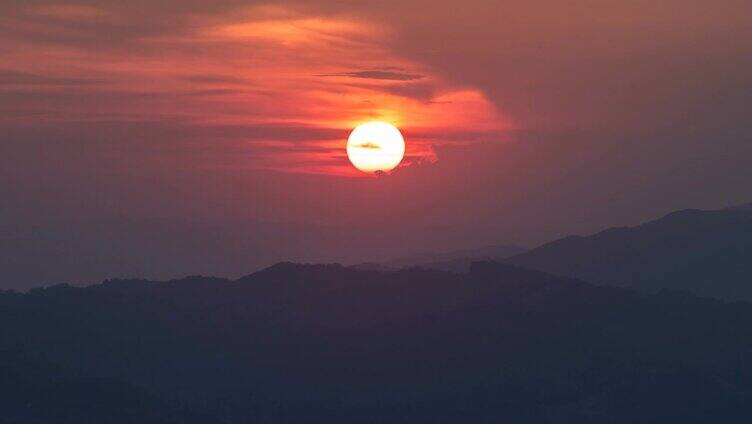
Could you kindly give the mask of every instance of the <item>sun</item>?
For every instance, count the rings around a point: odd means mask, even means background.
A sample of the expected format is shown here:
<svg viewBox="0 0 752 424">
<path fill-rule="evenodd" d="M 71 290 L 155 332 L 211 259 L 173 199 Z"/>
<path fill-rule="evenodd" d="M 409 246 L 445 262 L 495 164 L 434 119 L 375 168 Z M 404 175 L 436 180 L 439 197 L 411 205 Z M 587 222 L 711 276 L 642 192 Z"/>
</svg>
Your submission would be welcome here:
<svg viewBox="0 0 752 424">
<path fill-rule="evenodd" d="M 387 172 L 397 167 L 404 157 L 405 143 L 401 133 L 395 126 L 385 122 L 374 121 L 359 125 L 350 134 L 347 144 L 347 155 L 354 167 L 365 173 L 374 173 L 378 171 Z"/>
</svg>

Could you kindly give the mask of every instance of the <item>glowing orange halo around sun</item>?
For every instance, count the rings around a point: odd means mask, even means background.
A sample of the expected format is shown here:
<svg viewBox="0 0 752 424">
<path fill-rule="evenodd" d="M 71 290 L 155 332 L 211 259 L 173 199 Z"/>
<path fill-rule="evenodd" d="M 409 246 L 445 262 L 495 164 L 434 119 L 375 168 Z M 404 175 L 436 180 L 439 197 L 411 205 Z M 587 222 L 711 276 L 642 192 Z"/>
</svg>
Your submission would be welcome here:
<svg viewBox="0 0 752 424">
<path fill-rule="evenodd" d="M 374 121 L 359 125 L 350 134 L 347 144 L 347 155 L 354 167 L 365 173 L 373 173 L 378 171 L 387 172 L 397 167 L 404 157 L 405 143 L 400 131 L 394 126 L 386 122 Z"/>
</svg>

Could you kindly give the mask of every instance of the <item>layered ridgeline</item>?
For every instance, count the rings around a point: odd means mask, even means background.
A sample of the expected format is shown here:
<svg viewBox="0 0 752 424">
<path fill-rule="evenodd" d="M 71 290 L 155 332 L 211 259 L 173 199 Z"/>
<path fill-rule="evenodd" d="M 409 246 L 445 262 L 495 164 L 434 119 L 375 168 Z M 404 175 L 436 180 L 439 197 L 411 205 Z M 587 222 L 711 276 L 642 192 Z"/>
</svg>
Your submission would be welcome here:
<svg viewBox="0 0 752 424">
<path fill-rule="evenodd" d="M 672 213 L 660 219 L 634 227 L 613 228 L 588 237 L 573 236 L 548 243 L 507 260 L 511 263 L 560 275 L 578 278 L 594 283 L 636 288 L 641 290 L 656 291 L 664 288 L 691 291 L 700 295 L 733 300 L 737 299 L 752 300 L 752 204 L 720 210 L 685 210 Z"/>
<path fill-rule="evenodd" d="M 752 418 L 752 305 L 704 299 L 681 293 L 643 294 L 626 289 L 603 287 L 501 264 L 477 263 L 465 274 L 416 269 L 386 273 L 350 269 L 335 265 L 280 264 L 236 281 L 200 277 L 164 282 L 116 280 L 85 288 L 59 286 L 22 293 L 0 293 L 0 385 L 14 394 L 4 398 L 2 422 L 134 422 L 133 416 L 147 416 L 141 422 L 310 423 L 457 423 L 461 422 L 586 423 L 744 422 Z"/>
<path fill-rule="evenodd" d="M 414 267 L 456 272 L 467 272 L 473 262 L 484 261 L 501 261 L 525 252 L 525 248 L 516 245 L 506 244 L 501 244 L 472 249 L 466 249 L 443 252 L 431 252 L 419 253 L 381 262 L 360 263 L 351 267 L 355 269 L 390 271 Z"/>
</svg>

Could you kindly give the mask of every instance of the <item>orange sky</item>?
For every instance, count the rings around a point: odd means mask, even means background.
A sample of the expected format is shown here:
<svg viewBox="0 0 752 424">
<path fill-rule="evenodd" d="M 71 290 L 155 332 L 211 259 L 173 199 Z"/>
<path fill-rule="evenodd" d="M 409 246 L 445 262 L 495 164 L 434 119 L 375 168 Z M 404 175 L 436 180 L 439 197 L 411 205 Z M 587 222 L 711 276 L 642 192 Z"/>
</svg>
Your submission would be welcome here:
<svg viewBox="0 0 752 424">
<path fill-rule="evenodd" d="M 108 48 L 106 40 L 93 46 L 74 42 L 77 36 L 85 37 L 89 28 L 116 26 L 126 17 L 106 6 L 52 4 L 21 7 L 9 27 L 64 40 L 15 39 L 4 43 L 0 67 L 13 80 L 2 89 L 32 91 L 36 96 L 22 100 L 19 116 L 6 116 L 9 121 L 24 119 L 34 122 L 55 121 L 174 121 L 183 125 L 214 126 L 218 131 L 194 142 L 233 144 L 244 157 L 241 167 L 358 176 L 346 159 L 344 148 L 348 131 L 358 124 L 370 120 L 384 120 L 399 126 L 407 136 L 407 152 L 403 167 L 419 161 L 435 161 L 434 145 L 467 142 L 450 134 L 473 132 L 488 138 L 501 139 L 511 125 L 479 89 L 447 82 L 428 66 L 404 58 L 387 44 L 393 30 L 383 23 L 334 14 L 320 15 L 287 6 L 262 6 L 235 8 L 232 13 L 184 16 L 180 31 L 134 37 L 127 49 Z M 247 130 L 223 133 L 222 126 L 243 126 Z M 45 93 L 59 100 L 51 105 Z"/>
</svg>

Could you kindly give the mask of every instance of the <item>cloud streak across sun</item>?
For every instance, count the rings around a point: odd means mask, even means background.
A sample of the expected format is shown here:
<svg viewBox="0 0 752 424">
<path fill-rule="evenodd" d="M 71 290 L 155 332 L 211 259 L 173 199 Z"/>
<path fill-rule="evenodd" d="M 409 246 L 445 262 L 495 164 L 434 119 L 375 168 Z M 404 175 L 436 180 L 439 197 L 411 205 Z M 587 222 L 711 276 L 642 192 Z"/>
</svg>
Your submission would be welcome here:
<svg viewBox="0 0 752 424">
<path fill-rule="evenodd" d="M 241 153 L 232 166 L 283 171 L 359 176 L 349 165 L 344 150 L 347 133 L 359 123 L 374 120 L 392 122 L 404 131 L 408 145 L 404 165 L 435 160 L 434 145 L 466 142 L 462 137 L 447 136 L 470 131 L 489 134 L 498 139 L 510 125 L 479 90 L 449 82 L 428 66 L 405 58 L 389 46 L 390 28 L 382 22 L 370 22 L 347 15 L 314 13 L 301 8 L 261 6 L 229 9 L 210 14 L 176 15 L 174 29 L 131 25 L 132 16 L 112 6 L 50 4 L 19 8 L 13 17 L 0 20 L 0 33 L 5 35 L 0 43 L 0 96 L 4 124 L 57 125 L 63 123 L 110 122 L 131 123 L 156 122 L 179 129 L 195 128 L 189 138 L 204 145 L 227 146 Z M 190 149 L 193 144 L 178 139 L 160 141 L 176 150 Z M 109 143 L 102 138 L 91 142 Z"/>
</svg>

